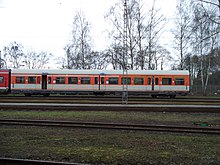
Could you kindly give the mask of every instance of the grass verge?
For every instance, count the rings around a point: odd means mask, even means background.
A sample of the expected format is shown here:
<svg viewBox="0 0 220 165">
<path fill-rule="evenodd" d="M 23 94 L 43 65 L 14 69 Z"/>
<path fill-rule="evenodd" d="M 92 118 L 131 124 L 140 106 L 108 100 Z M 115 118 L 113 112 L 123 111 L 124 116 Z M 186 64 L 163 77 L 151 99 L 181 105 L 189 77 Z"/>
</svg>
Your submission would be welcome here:
<svg viewBox="0 0 220 165">
<path fill-rule="evenodd" d="M 204 122 L 217 125 L 220 124 L 220 114 L 210 113 L 211 114 L 201 113 L 189 113 L 157 112 L 123 112 L 101 111 L 32 111 L 0 110 L 0 119 L 26 119 L 49 120 L 59 120 L 78 121 L 82 121 L 111 122 L 126 123 L 157 124 L 166 124 L 189 125 L 193 125 L 193 123 Z"/>
<path fill-rule="evenodd" d="M 0 139 L 1 146 L 0 147 L 0 157 L 9 157 L 25 159 L 32 159 L 51 160 L 69 162 L 87 163 L 94 164 L 125 164 L 129 165 L 144 164 L 217 164 L 220 162 L 219 154 L 220 156 L 220 137 L 213 135 L 195 135 L 189 134 L 185 135 L 166 133 L 160 133 L 125 131 L 90 129 L 76 129 L 58 128 L 9 126 L 1 126 L 0 131 L 1 138 Z"/>
<path fill-rule="evenodd" d="M 125 164 L 129 165 L 144 164 L 178 164 L 186 165 L 190 164 L 194 165 L 201 164 L 219 164 L 220 160 L 220 137 L 215 135 L 186 134 L 166 133 L 159 133 L 136 131 L 102 130 L 96 129 L 84 129 L 40 127 L 10 126 L 0 125 L 0 157 L 8 157 L 24 159 L 34 159 L 72 162 L 96 164 L 110 164 L 116 165 Z M 86 111 L 20 111 L 0 110 L 0 119 L 28 119 L 51 120 L 86 121 L 106 122 L 160 124 L 193 125 L 194 122 L 204 122 L 218 124 L 220 123 L 220 114 L 189 113 L 136 112 L 126 112 Z"/>
</svg>

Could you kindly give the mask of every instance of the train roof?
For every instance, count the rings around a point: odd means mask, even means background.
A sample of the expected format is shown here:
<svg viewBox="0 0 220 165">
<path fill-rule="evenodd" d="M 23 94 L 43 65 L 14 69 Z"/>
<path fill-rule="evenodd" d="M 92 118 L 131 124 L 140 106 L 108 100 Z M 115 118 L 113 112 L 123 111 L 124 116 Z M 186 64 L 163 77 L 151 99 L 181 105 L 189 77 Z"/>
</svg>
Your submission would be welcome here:
<svg viewBox="0 0 220 165">
<path fill-rule="evenodd" d="M 57 74 L 76 74 L 74 75 L 81 74 L 87 74 L 85 75 L 93 74 L 102 75 L 119 74 L 123 75 L 123 70 L 80 70 L 62 69 L 12 69 L 12 74 L 46 74 L 50 75 Z M 147 75 L 189 75 L 189 71 L 185 70 L 168 70 L 166 71 L 162 70 L 128 70 L 128 74 Z"/>
</svg>

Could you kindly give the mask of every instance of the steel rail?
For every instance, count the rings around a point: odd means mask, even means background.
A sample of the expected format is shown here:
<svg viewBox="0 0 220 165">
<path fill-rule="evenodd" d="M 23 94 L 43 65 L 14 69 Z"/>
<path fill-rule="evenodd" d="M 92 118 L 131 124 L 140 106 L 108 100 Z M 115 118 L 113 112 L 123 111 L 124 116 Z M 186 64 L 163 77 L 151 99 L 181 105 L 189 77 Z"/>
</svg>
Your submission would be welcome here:
<svg viewBox="0 0 220 165">
<path fill-rule="evenodd" d="M 45 97 L 41 95 L 33 95 L 29 97 L 28 97 L 24 95 L 2 95 L 4 94 L 0 95 L 0 98 L 43 98 L 41 99 L 48 98 L 50 99 L 55 98 L 89 98 L 121 98 L 121 95 L 83 95 L 79 94 L 73 95 L 55 95 L 51 94 L 49 97 Z M 177 96 L 174 100 L 182 99 L 184 100 L 191 99 L 189 100 L 196 99 L 206 100 L 208 99 L 219 100 L 220 98 L 220 96 L 216 95 L 217 96 L 212 96 L 208 97 L 204 96 L 181 96 L 177 95 Z M 149 95 L 143 94 L 130 94 L 130 97 L 133 98 L 141 98 L 153 100 L 163 99 L 167 99 L 170 100 L 170 98 L 165 96 L 160 96 L 157 98 L 153 98 Z"/>
<path fill-rule="evenodd" d="M 220 113 L 220 105 L 192 105 L 184 104 L 186 105 L 172 104 L 131 104 L 127 105 L 117 104 L 84 104 L 76 103 L 78 104 L 70 103 L 0 103 L 0 109 L 3 110 L 10 110 L 8 111 L 20 110 L 25 111 L 23 110 L 34 111 L 65 111 L 133 111 L 138 112 L 136 111 L 145 112 L 190 112 L 209 113 Z"/>
<path fill-rule="evenodd" d="M 218 127 L 207 127 L 193 126 L 195 127 L 187 126 L 166 125 L 154 125 L 136 124 L 132 124 L 114 123 L 94 122 L 82 122 L 62 121 L 41 120 L 36 120 L 6 119 L 1 119 L 0 122 L 1 125 L 14 125 L 31 126 L 35 126 L 56 127 L 84 128 L 91 129 L 91 128 L 96 129 L 111 129 L 122 130 L 143 131 L 151 131 L 168 132 L 189 133 L 193 133 L 212 134 L 220 134 L 220 128 Z"/>
<path fill-rule="evenodd" d="M 74 163 L 60 162 L 50 161 L 36 160 L 22 159 L 6 158 L 0 158 L 0 164 L 5 165 L 84 165 L 86 164 Z"/>
<path fill-rule="evenodd" d="M 54 96 L 44 97 L 39 95 L 39 96 L 37 95 L 29 97 L 19 95 L 17 96 L 10 96 L 0 95 L 0 99 L 20 99 L 44 99 L 42 100 L 46 99 L 50 100 L 57 99 L 80 99 L 84 98 L 93 99 L 121 99 L 121 96 L 117 95 L 106 95 L 102 96 L 86 95 L 68 95 Z M 216 101 L 214 100 L 219 101 L 220 99 L 220 97 L 194 97 L 180 96 L 174 99 L 171 99 L 167 97 L 162 97 L 162 96 L 157 98 L 153 98 L 149 96 L 143 95 L 130 95 L 130 99 L 135 99 L 148 100 L 155 101 L 160 100 L 169 101 L 167 100 L 184 101 L 188 100 L 190 101 L 197 100 L 206 101 L 211 100 Z"/>
<path fill-rule="evenodd" d="M 80 97 L 82 96 L 74 97 L 68 97 L 62 96 L 58 97 L 52 96 L 54 97 L 47 97 L 37 96 L 39 97 L 34 96 L 34 97 L 24 97 L 0 97 L 0 102 L 5 103 L 21 102 L 34 103 L 40 102 L 49 103 L 81 103 L 86 104 L 90 103 L 95 104 L 104 104 L 109 103 L 114 104 L 121 103 L 121 97 L 119 98 L 118 96 L 114 97 L 104 97 L 106 96 L 100 97 L 95 97 L 87 96 Z M 220 105 L 220 98 L 196 98 L 198 99 L 192 98 L 185 98 L 169 99 L 165 98 L 157 99 L 150 98 L 145 96 L 141 97 L 131 97 L 133 96 L 129 97 L 129 103 L 136 104 L 150 104 L 154 103 L 159 104 L 194 104 L 198 103 L 202 105 L 206 104 L 213 105 Z"/>
</svg>

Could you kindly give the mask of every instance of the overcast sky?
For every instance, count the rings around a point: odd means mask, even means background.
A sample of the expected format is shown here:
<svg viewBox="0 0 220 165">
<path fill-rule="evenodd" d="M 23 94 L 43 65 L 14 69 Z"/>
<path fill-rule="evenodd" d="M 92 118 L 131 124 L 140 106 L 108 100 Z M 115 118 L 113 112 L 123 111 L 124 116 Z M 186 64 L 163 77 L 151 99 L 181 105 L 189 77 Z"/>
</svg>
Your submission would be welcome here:
<svg viewBox="0 0 220 165">
<path fill-rule="evenodd" d="M 0 50 L 2 50 L 3 46 L 7 46 L 11 42 L 15 41 L 22 44 L 26 48 L 32 48 L 38 51 L 42 50 L 51 52 L 56 57 L 60 56 L 64 56 L 65 52 L 63 50 L 64 46 L 67 44 L 70 37 L 72 23 L 75 12 L 80 10 L 85 13 L 87 20 L 91 22 L 92 28 L 91 35 L 94 41 L 94 50 L 101 50 L 105 49 L 106 45 L 106 35 L 104 31 L 107 27 L 103 16 L 109 9 L 113 5 L 120 0 L 0 0 Z M 172 17 L 175 7 L 175 0 L 157 0 L 156 3 L 161 9 L 163 13 L 166 17 Z M 145 0 L 147 5 L 148 1 L 149 0 Z"/>
</svg>

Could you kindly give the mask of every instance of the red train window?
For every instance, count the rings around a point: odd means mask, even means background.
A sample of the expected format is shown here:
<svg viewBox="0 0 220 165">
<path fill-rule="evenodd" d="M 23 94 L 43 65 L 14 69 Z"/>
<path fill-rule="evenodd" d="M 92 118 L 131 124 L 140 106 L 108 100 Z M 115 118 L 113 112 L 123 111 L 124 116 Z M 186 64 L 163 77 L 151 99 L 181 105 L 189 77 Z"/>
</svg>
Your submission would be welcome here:
<svg viewBox="0 0 220 165">
<path fill-rule="evenodd" d="M 134 85 L 143 85 L 144 83 L 144 78 L 139 78 L 135 77 L 134 80 Z"/>
<path fill-rule="evenodd" d="M 51 77 L 48 77 L 48 83 L 51 84 L 52 84 Z"/>
<path fill-rule="evenodd" d="M 28 83 L 33 84 L 37 83 L 36 82 L 36 77 L 28 77 Z"/>
<path fill-rule="evenodd" d="M 184 85 L 184 78 L 176 78 L 175 81 L 175 85 Z"/>
<path fill-rule="evenodd" d="M 171 85 L 172 83 L 172 78 L 162 78 L 162 85 Z"/>
<path fill-rule="evenodd" d="M 78 77 L 69 77 L 68 80 L 68 84 L 78 84 Z"/>
<path fill-rule="evenodd" d="M 95 84 L 98 84 L 99 80 L 99 78 L 97 77 L 95 77 Z"/>
<path fill-rule="evenodd" d="M 101 77 L 101 84 L 104 84 L 104 77 Z"/>
<path fill-rule="evenodd" d="M 159 83 L 159 82 L 158 78 L 155 78 L 155 85 L 158 85 Z"/>
<path fill-rule="evenodd" d="M 116 77 L 110 77 L 109 80 L 109 84 L 118 84 L 118 78 Z"/>
<path fill-rule="evenodd" d="M 81 84 L 90 84 L 90 77 L 82 77 L 81 80 Z"/>
<path fill-rule="evenodd" d="M 122 79 L 121 77 L 121 84 L 125 84 L 130 85 L 131 83 L 131 78 L 126 77 L 128 78 L 123 77 Z"/>
<path fill-rule="evenodd" d="M 0 76 L 0 83 L 3 83 L 4 81 L 4 77 L 2 76 Z"/>
<path fill-rule="evenodd" d="M 16 77 L 16 83 L 25 83 L 25 78 L 23 77 Z"/>
<path fill-rule="evenodd" d="M 151 85 L 151 78 L 148 78 L 148 85 Z"/>
<path fill-rule="evenodd" d="M 65 84 L 65 77 L 56 77 L 56 84 Z"/>
</svg>

